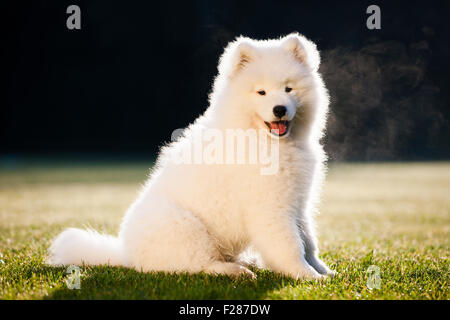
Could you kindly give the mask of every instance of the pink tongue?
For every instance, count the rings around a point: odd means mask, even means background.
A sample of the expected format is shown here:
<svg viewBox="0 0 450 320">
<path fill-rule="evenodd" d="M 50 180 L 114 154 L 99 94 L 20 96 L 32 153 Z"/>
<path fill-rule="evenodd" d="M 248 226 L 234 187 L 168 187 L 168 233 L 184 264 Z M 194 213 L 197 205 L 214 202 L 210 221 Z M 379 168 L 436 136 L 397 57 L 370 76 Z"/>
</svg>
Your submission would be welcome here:
<svg viewBox="0 0 450 320">
<path fill-rule="evenodd" d="M 277 133 L 279 135 L 281 135 L 285 133 L 287 129 L 287 126 L 285 122 L 271 122 L 271 129 Z"/>
</svg>

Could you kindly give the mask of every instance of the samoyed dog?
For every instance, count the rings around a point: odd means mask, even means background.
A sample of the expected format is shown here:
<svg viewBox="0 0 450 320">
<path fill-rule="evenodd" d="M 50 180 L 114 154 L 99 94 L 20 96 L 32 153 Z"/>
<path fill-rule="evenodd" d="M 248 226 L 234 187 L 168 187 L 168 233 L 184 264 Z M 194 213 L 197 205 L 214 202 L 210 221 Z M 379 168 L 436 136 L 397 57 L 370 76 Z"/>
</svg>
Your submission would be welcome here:
<svg viewBox="0 0 450 320">
<path fill-rule="evenodd" d="M 72 264 L 124 266 L 145 272 L 155 271 L 221 274 L 233 276 L 255 276 L 247 267 L 252 263 L 295 278 L 316 279 L 335 273 L 320 260 L 314 222 L 317 202 L 324 175 L 326 157 L 319 141 L 323 134 L 329 101 L 327 91 L 318 70 L 321 58 L 315 44 L 300 34 L 294 33 L 282 38 L 262 41 L 239 37 L 227 46 L 220 60 L 207 110 L 172 142 L 161 149 L 157 162 L 139 197 L 127 211 L 117 237 L 101 234 L 94 231 L 69 228 L 55 238 L 49 250 L 49 265 L 67 265 Z M 244 147 L 237 146 L 238 141 L 250 141 L 251 132 L 258 132 L 256 147 L 267 147 L 266 153 L 275 154 L 269 163 L 251 157 L 252 143 L 244 143 Z M 212 154 L 228 153 L 210 161 L 197 156 L 203 146 L 205 154 L 213 150 Z M 233 141 L 218 141 L 231 131 L 237 139 Z M 243 158 L 233 162 L 230 153 L 242 151 Z M 266 173 L 261 170 L 268 167 L 273 168 Z M 239 134 L 245 134 L 244 139 L 239 139 Z M 214 146 L 207 144 L 216 139 Z"/>
</svg>

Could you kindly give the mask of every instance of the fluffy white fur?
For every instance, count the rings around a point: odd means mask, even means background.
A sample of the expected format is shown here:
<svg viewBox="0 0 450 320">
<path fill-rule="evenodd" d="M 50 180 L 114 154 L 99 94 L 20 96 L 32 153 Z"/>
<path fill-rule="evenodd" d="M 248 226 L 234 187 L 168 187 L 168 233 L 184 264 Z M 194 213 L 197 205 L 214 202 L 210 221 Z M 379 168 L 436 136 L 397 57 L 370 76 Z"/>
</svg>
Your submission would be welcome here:
<svg viewBox="0 0 450 320">
<path fill-rule="evenodd" d="M 318 258 L 318 249 L 313 218 L 325 170 L 325 155 L 319 141 L 323 133 L 328 106 L 328 95 L 318 71 L 320 57 L 314 43 L 295 33 L 280 39 L 259 41 L 241 37 L 230 43 L 221 57 L 208 108 L 204 114 L 185 130 L 181 138 L 162 148 L 156 165 L 142 192 L 126 213 L 118 237 L 73 228 L 65 230 L 54 241 L 49 250 L 49 263 L 53 265 L 82 264 L 103 264 L 128 266 L 140 271 L 203 272 L 236 276 L 242 274 L 253 275 L 244 262 L 258 261 L 274 271 L 298 278 L 316 279 L 334 273 Z M 280 138 L 279 171 L 274 175 L 260 175 L 259 164 L 235 165 L 175 164 L 172 158 L 175 151 L 188 147 L 195 133 L 212 128 L 222 130 L 230 128 L 253 129 L 266 129 L 264 122 L 276 121 L 272 110 L 275 105 L 284 105 L 288 109 L 284 119 L 291 121 L 289 136 Z M 249 252 L 256 252 L 257 259 L 249 258 Z M 293 88 L 292 92 L 286 92 L 285 86 Z M 257 94 L 261 90 L 267 92 L 264 96 Z"/>
</svg>

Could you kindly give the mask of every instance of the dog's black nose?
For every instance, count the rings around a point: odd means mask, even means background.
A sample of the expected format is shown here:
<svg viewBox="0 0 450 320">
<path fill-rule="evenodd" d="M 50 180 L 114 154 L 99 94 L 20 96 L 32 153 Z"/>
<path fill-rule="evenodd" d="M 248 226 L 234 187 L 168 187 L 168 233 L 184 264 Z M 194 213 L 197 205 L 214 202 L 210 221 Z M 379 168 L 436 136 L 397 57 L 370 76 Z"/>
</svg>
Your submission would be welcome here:
<svg viewBox="0 0 450 320">
<path fill-rule="evenodd" d="M 285 106 L 278 105 L 273 108 L 273 112 L 276 117 L 281 118 L 285 115 L 287 110 Z"/>
</svg>

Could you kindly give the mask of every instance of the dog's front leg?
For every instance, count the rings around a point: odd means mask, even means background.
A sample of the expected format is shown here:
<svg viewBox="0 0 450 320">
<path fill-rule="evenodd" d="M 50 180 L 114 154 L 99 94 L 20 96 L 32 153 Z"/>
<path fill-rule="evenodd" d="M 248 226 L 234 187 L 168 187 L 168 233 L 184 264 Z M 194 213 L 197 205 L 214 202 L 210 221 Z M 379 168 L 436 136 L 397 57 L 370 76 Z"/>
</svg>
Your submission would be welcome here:
<svg viewBox="0 0 450 320">
<path fill-rule="evenodd" d="M 267 267 L 276 272 L 291 276 L 295 278 L 318 279 L 322 277 L 314 268 L 309 265 L 305 259 L 305 250 L 299 232 L 297 225 L 293 219 L 287 217 L 271 216 L 264 217 L 260 215 L 248 224 L 248 228 L 250 239 L 255 248 L 261 255 Z"/>
<path fill-rule="evenodd" d="M 318 272 L 323 275 L 333 276 L 335 272 L 329 269 L 324 262 L 320 259 L 318 255 L 319 253 L 317 241 L 317 237 L 315 233 L 315 228 L 314 223 L 311 217 L 300 219 L 299 224 L 299 228 L 305 251 L 305 258 L 308 263 Z"/>
</svg>

